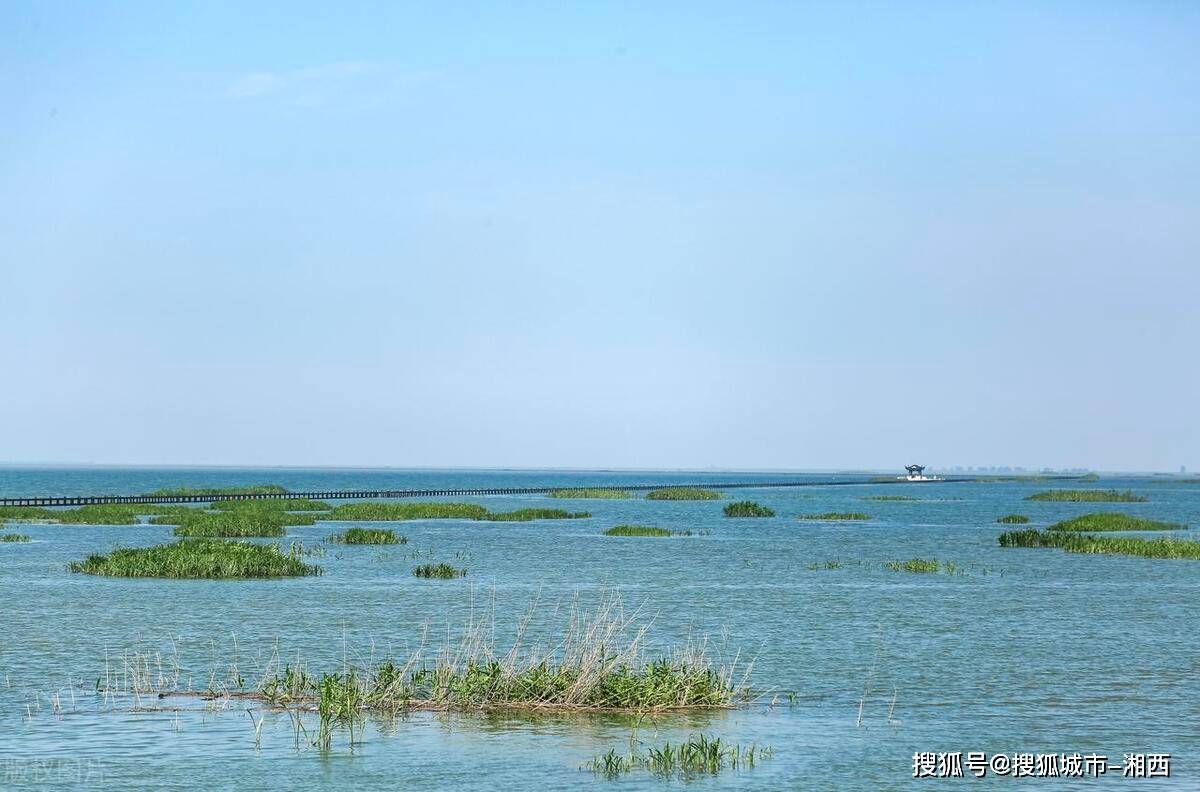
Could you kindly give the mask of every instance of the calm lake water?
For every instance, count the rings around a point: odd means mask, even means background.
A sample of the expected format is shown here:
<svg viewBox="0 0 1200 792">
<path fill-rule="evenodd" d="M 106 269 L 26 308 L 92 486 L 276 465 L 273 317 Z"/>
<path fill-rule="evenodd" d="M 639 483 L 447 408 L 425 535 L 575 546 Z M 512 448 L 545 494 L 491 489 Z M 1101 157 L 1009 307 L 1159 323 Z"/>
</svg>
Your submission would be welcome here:
<svg viewBox="0 0 1200 792">
<path fill-rule="evenodd" d="M 410 543 L 393 547 L 327 547 L 321 577 L 272 581 L 164 581 L 108 579 L 68 573 L 66 563 L 118 545 L 149 545 L 171 540 L 171 527 L 25 525 L 33 543 L 0 545 L 0 787 L 211 788 L 479 789 L 698 788 L 879 790 L 923 786 L 1000 788 L 1042 786 L 1036 778 L 912 780 L 913 752 L 1092 753 L 1120 766 L 1125 753 L 1170 753 L 1171 779 L 1125 780 L 1116 769 L 1087 787 L 1200 789 L 1200 614 L 1200 562 L 1071 555 L 1054 550 L 1000 549 L 998 515 L 1029 514 L 1035 527 L 1090 511 L 1111 510 L 1200 525 L 1200 487 L 1161 478 L 1113 479 L 1078 486 L 1129 489 L 1149 497 L 1145 504 L 1024 503 L 1041 485 L 1020 482 L 876 485 L 730 491 L 724 500 L 750 498 L 777 510 L 775 519 L 727 519 L 720 502 L 562 501 L 539 496 L 464 498 L 496 510 L 546 505 L 591 511 L 590 519 L 517 523 L 418 521 L 393 525 Z M 749 680 L 763 694 L 749 707 L 724 713 L 646 719 L 419 714 L 371 722 L 355 746 L 340 733 L 327 753 L 298 742 L 290 716 L 267 712 L 258 736 L 246 702 L 105 698 L 94 693 L 98 679 L 121 672 L 129 651 L 156 653 L 199 687 L 240 674 L 250 680 L 275 652 L 329 671 L 356 659 L 404 657 L 422 642 L 436 649 L 473 617 L 494 620 L 497 643 L 507 646 L 521 616 L 536 602 L 530 636 L 546 640 L 575 599 L 587 606 L 613 596 L 649 624 L 652 649 L 707 640 L 714 655 L 752 665 Z M 87 469 L 0 469 L 0 495 L 138 493 L 162 487 L 278 483 L 293 489 L 516 486 L 723 479 L 721 475 L 475 471 Z M 627 749 L 635 724 L 637 741 L 649 746 L 701 732 L 774 747 L 774 757 L 749 770 L 681 782 L 637 773 L 609 782 L 579 768 L 597 753 Z M 695 532 L 690 538 L 604 538 L 605 527 L 632 522 Z M 885 562 L 919 556 L 954 562 L 960 574 L 914 574 L 887 570 Z M 420 581 L 410 571 L 426 559 L 469 567 L 467 579 Z M 797 514 L 862 510 L 874 518 L 864 523 L 800 522 Z M 289 528 L 289 537 L 313 548 L 339 524 Z M 797 475 L 726 474 L 726 480 L 796 479 Z M 917 501 L 862 500 L 883 493 L 912 495 Z M 808 568 L 836 558 L 841 569 Z"/>
</svg>

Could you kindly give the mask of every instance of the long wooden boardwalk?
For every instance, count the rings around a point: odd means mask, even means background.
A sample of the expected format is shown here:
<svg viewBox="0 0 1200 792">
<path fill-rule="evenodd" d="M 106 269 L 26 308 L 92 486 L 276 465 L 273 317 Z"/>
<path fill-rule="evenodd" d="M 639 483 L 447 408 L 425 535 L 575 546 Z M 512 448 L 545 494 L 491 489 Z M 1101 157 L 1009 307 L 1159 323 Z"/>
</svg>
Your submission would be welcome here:
<svg viewBox="0 0 1200 792">
<path fill-rule="evenodd" d="M 119 495 L 0 498 L 0 506 L 37 506 L 48 507 L 105 504 L 164 504 L 209 503 L 221 500 L 274 500 L 294 498 L 305 498 L 317 500 L 396 499 L 430 497 L 540 494 L 563 490 L 601 488 L 634 491 L 646 491 L 663 488 L 693 487 L 717 490 L 734 489 L 851 486 L 878 484 L 905 483 L 903 477 L 892 481 L 865 478 L 826 480 L 675 483 L 671 482 L 643 483 L 590 484 L 585 487 L 546 486 L 540 487 L 418 489 L 390 490 L 319 490 L 298 492 L 209 495 L 198 494 L 180 495 Z M 919 483 L 930 484 L 964 482 L 970 478 L 944 478 Z"/>
</svg>

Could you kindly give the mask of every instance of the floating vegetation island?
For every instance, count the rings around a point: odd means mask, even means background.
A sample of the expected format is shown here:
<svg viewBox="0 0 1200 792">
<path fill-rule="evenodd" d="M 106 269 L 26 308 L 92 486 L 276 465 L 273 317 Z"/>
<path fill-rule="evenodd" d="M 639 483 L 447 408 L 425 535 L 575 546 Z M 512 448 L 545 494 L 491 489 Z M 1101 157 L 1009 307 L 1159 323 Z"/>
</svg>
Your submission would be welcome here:
<svg viewBox="0 0 1200 792">
<path fill-rule="evenodd" d="M 570 488 L 553 490 L 547 494 L 550 498 L 571 499 L 627 499 L 632 497 L 629 491 L 619 489 L 607 488 Z"/>
<path fill-rule="evenodd" d="M 800 515 L 798 519 L 808 521 L 863 521 L 871 519 L 869 515 L 863 513 L 853 512 L 827 512 L 824 513 Z"/>
<path fill-rule="evenodd" d="M 1189 559 L 1200 560 L 1200 542 L 1166 537 L 1149 539 L 1137 537 L 1120 537 L 1098 536 L 1063 530 L 1040 531 L 1033 529 L 1005 532 L 998 537 L 999 546 L 1010 548 L 1055 548 L 1074 553 L 1095 554 L 1110 554 L 1165 559 Z"/>
<path fill-rule="evenodd" d="M 752 769 L 757 761 L 772 758 L 772 747 L 752 745 L 747 748 L 725 742 L 720 737 L 712 738 L 700 734 L 674 746 L 669 742 L 661 747 L 650 747 L 643 753 L 620 754 L 614 750 L 596 757 L 584 765 L 584 769 L 611 779 L 641 769 L 663 778 L 678 777 L 685 780 L 698 775 L 714 775 L 724 770 Z"/>
<path fill-rule="evenodd" d="M 1030 522 L 1030 518 L 1024 515 L 1018 514 L 1010 514 L 997 518 L 996 522 L 1003 524 L 1026 524 Z"/>
<path fill-rule="evenodd" d="M 71 572 L 108 576 L 139 578 L 213 579 L 277 578 L 316 575 L 322 574 L 322 568 L 300 561 L 302 550 L 296 546 L 287 554 L 274 544 L 269 545 L 208 539 L 185 539 L 175 543 L 141 548 L 119 548 L 107 554 L 93 554 L 83 561 L 70 564 L 68 568 Z"/>
<path fill-rule="evenodd" d="M 649 491 L 644 498 L 649 500 L 686 501 L 703 501 L 720 500 L 721 493 L 707 489 L 692 487 L 667 487 Z"/>
<path fill-rule="evenodd" d="M 769 507 L 765 507 L 753 501 L 746 500 L 731 503 L 726 505 L 723 510 L 725 517 L 775 517 L 775 511 Z"/>
<path fill-rule="evenodd" d="M 426 564 L 415 567 L 412 573 L 417 577 L 431 579 L 451 579 L 459 577 L 464 577 L 468 574 L 466 568 L 457 568 L 445 563 L 439 563 L 437 564 Z"/>
<path fill-rule="evenodd" d="M 1028 496 L 1025 500 L 1032 501 L 1071 502 L 1145 502 L 1147 498 L 1133 493 L 1129 490 L 1122 492 L 1112 489 L 1107 490 L 1048 490 Z"/>
<path fill-rule="evenodd" d="M 914 573 L 935 573 L 944 569 L 949 573 L 953 573 L 956 568 L 954 564 L 941 562 L 935 559 L 912 558 L 907 560 L 886 562 L 885 567 L 893 571 L 902 571 Z"/>
<path fill-rule="evenodd" d="M 439 519 L 459 519 L 506 522 L 545 519 L 577 519 L 591 517 L 589 512 L 569 512 L 558 509 L 534 508 L 521 509 L 509 512 L 492 512 L 479 504 L 430 502 L 426 503 L 393 503 L 378 501 L 366 501 L 357 503 L 343 504 L 335 507 L 326 519 L 341 521 L 397 521 Z"/>
<path fill-rule="evenodd" d="M 692 536 L 692 531 L 675 531 L 662 528 L 642 525 L 617 525 L 604 531 L 602 535 L 620 537 L 659 537 L 682 536 Z"/>
<path fill-rule="evenodd" d="M 336 543 L 363 545 L 374 545 L 407 544 L 408 538 L 402 535 L 398 535 L 390 529 L 385 529 L 353 527 L 342 533 L 329 536 L 328 541 Z"/>
<path fill-rule="evenodd" d="M 1049 527 L 1049 531 L 1092 532 L 1147 531 L 1166 531 L 1183 530 L 1187 526 L 1180 524 L 1143 518 L 1117 513 L 1092 513 L 1058 522 Z"/>
</svg>

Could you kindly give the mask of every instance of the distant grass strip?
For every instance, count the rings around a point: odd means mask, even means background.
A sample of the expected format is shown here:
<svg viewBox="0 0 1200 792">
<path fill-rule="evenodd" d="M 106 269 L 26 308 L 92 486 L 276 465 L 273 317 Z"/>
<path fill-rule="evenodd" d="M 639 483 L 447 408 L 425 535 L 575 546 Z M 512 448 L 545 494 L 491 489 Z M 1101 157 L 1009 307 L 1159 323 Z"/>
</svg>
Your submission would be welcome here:
<svg viewBox="0 0 1200 792">
<path fill-rule="evenodd" d="M 1058 522 L 1049 527 L 1049 531 L 1094 532 L 1140 531 L 1165 531 L 1184 530 L 1186 525 L 1136 517 L 1118 513 L 1093 513 Z"/>
<path fill-rule="evenodd" d="M 1135 494 L 1129 490 L 1122 492 L 1112 489 L 1107 490 L 1048 490 L 1028 496 L 1025 500 L 1032 501 L 1071 502 L 1145 502 L 1148 498 Z"/>
<path fill-rule="evenodd" d="M 1074 553 L 1095 554 L 1110 554 L 1162 559 L 1183 559 L 1200 560 L 1200 541 L 1169 538 L 1109 537 L 1065 531 L 1040 531 L 1033 529 L 1004 532 L 997 538 L 1001 547 L 1035 548 L 1040 547 L 1056 548 Z"/>
<path fill-rule="evenodd" d="M 871 495 L 869 496 L 863 496 L 860 500 L 869 501 L 894 502 L 918 501 L 922 499 L 911 496 L 903 495 Z"/>
<path fill-rule="evenodd" d="M 912 558 L 907 560 L 899 561 L 890 561 L 885 564 L 886 568 L 893 571 L 903 571 L 913 573 L 935 573 L 942 569 L 942 563 L 935 559 Z"/>
<path fill-rule="evenodd" d="M 0 543 L 27 543 L 31 541 L 31 539 L 28 535 L 17 533 L 5 533 L 0 535 Z"/>
<path fill-rule="evenodd" d="M 226 538 L 235 537 L 280 537 L 286 533 L 284 526 L 289 523 L 280 515 L 264 513 L 221 512 L 223 513 L 200 513 L 180 521 L 174 531 L 175 536 L 186 537 Z"/>
<path fill-rule="evenodd" d="M 397 503 L 379 501 L 365 501 L 337 505 L 327 519 L 350 521 L 396 521 L 434 519 L 483 519 L 490 513 L 484 506 L 468 503 L 423 502 Z"/>
<path fill-rule="evenodd" d="M 265 545 L 243 542 L 186 539 L 175 543 L 141 548 L 119 548 L 105 555 L 95 553 L 83 561 L 70 564 L 68 569 L 72 572 L 106 576 L 138 578 L 213 579 L 273 578 L 319 575 L 323 572 L 320 567 L 301 562 L 298 551 L 284 553 L 275 545 Z"/>
<path fill-rule="evenodd" d="M 436 564 L 426 564 L 415 567 L 412 573 L 417 577 L 431 579 L 451 579 L 459 577 L 465 577 L 467 574 L 467 569 L 463 568 L 457 568 L 445 563 L 440 563 Z"/>
<path fill-rule="evenodd" d="M 328 537 L 329 541 L 337 543 L 361 545 L 378 545 L 405 544 L 409 541 L 406 536 L 400 535 L 389 529 L 382 529 L 355 527 L 346 530 L 345 532 Z"/>
<path fill-rule="evenodd" d="M 1018 514 L 1010 514 L 997 518 L 996 522 L 1002 524 L 1026 524 L 1030 522 L 1030 518 L 1024 515 Z"/>
<path fill-rule="evenodd" d="M 577 519 L 588 518 L 592 515 L 588 512 L 570 512 L 559 509 L 535 508 L 526 508 L 508 512 L 490 513 L 479 519 L 487 521 L 506 522 L 523 522 L 536 520 L 559 519 Z"/>
<path fill-rule="evenodd" d="M 323 501 L 300 498 L 288 498 L 286 499 L 256 500 L 217 500 L 212 505 L 212 509 L 224 511 L 253 510 L 293 511 L 327 511 L 332 508 L 329 504 Z"/>
<path fill-rule="evenodd" d="M 648 500 L 683 501 L 703 501 L 720 500 L 721 493 L 707 489 L 691 487 L 667 487 L 649 491 L 644 498 Z"/>
<path fill-rule="evenodd" d="M 290 491 L 278 484 L 260 484 L 256 485 L 233 487 L 217 487 L 201 488 L 183 487 L 165 488 L 146 493 L 147 496 L 166 497 L 217 495 L 286 494 Z"/>
<path fill-rule="evenodd" d="M 797 519 L 808 521 L 863 521 L 871 519 L 869 515 L 857 512 L 828 512 L 824 513 L 802 515 Z"/>
<path fill-rule="evenodd" d="M 676 778 L 687 780 L 702 775 L 715 775 L 724 770 L 752 769 L 758 761 L 772 758 L 772 747 L 753 744 L 747 747 L 726 742 L 719 737 L 710 737 L 700 734 L 691 737 L 675 746 L 668 742 L 661 747 L 650 747 L 643 753 L 619 754 L 615 749 L 596 757 L 584 765 L 584 769 L 611 780 L 639 769 L 664 779 Z"/>
<path fill-rule="evenodd" d="M 725 516 L 733 518 L 759 518 L 774 517 L 776 512 L 772 509 L 761 505 L 752 501 L 747 500 L 730 503 L 725 506 L 723 510 Z"/>
<path fill-rule="evenodd" d="M 551 491 L 548 497 L 564 499 L 627 499 L 632 497 L 628 491 L 619 489 L 607 488 L 565 488 Z"/>
<path fill-rule="evenodd" d="M 641 525 L 626 525 L 613 526 L 602 533 L 606 536 L 623 537 L 660 537 L 683 536 L 692 536 L 691 531 L 675 531 L 657 527 Z"/>
<path fill-rule="evenodd" d="M 37 507 L 0 507 L 0 519 L 15 522 L 46 522 L 62 524 L 93 525 L 129 525 L 138 523 L 141 516 L 170 514 L 195 511 L 181 506 L 145 504 L 92 504 L 69 509 L 60 510 Z"/>
</svg>

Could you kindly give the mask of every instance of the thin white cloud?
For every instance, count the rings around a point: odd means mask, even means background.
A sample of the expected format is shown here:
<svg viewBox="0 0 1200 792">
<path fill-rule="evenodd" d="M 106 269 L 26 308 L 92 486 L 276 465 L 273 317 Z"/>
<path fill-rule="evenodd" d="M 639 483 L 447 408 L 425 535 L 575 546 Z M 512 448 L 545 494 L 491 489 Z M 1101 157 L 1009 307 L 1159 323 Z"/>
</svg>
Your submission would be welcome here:
<svg viewBox="0 0 1200 792">
<path fill-rule="evenodd" d="M 343 61 L 282 71 L 255 71 L 238 76 L 227 86 L 226 93 L 229 98 L 245 100 L 273 97 L 289 103 L 306 106 L 320 105 L 340 97 L 375 95 L 391 92 L 409 85 L 419 84 L 429 79 L 430 73 L 404 71 L 391 66 L 365 61 Z"/>
<path fill-rule="evenodd" d="M 285 80 L 277 74 L 270 72 L 254 72 L 240 76 L 229 85 L 227 92 L 230 97 L 242 99 L 264 96 L 276 92 L 285 85 Z"/>
</svg>

